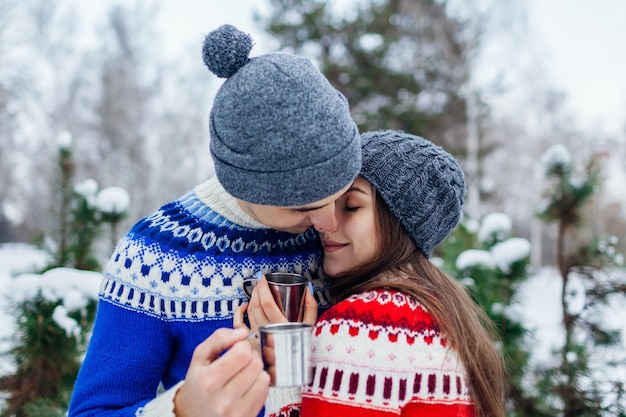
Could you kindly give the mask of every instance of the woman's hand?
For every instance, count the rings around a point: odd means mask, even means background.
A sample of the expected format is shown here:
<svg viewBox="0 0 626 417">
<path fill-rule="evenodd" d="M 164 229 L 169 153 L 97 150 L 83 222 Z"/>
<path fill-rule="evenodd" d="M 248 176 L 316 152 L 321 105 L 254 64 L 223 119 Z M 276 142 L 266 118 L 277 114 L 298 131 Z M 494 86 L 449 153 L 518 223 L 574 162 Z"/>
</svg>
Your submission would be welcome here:
<svg viewBox="0 0 626 417">
<path fill-rule="evenodd" d="M 258 334 L 258 328 L 266 324 L 287 322 L 287 320 L 277 303 L 264 275 L 254 287 L 247 309 L 248 318 L 252 331 Z"/>
<path fill-rule="evenodd" d="M 250 301 L 244 309 L 236 323 L 243 323 L 243 312 L 247 312 L 248 318 L 252 331 L 258 333 L 258 328 L 264 325 L 274 323 L 282 323 L 288 321 L 280 307 L 277 304 L 274 296 L 265 276 L 263 276 L 254 287 Z M 304 323 L 314 324 L 316 322 L 318 309 L 317 302 L 309 287 L 305 294 L 305 302 L 303 318 Z"/>
<path fill-rule="evenodd" d="M 303 316 L 303 323 L 307 323 L 313 325 L 316 323 L 318 314 L 318 305 L 316 300 L 312 292 L 312 287 L 313 286 L 309 285 L 309 290 L 306 291 L 305 298 L 305 308 Z"/>
</svg>

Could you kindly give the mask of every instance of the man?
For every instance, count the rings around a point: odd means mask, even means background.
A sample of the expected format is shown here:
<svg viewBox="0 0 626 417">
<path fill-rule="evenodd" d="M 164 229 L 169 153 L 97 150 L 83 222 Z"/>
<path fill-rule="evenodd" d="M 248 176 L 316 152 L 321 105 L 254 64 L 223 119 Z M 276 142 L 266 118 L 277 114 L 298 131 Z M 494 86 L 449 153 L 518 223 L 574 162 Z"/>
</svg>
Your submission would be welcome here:
<svg viewBox="0 0 626 417">
<path fill-rule="evenodd" d="M 317 274 L 321 263 L 321 248 L 316 230 L 334 230 L 334 201 L 342 195 L 359 172 L 361 157 L 358 131 L 350 115 L 347 101 L 307 59 L 287 54 L 269 54 L 249 59 L 252 39 L 228 24 L 208 34 L 203 46 L 203 60 L 213 73 L 227 79 L 217 92 L 209 118 L 211 156 L 215 164 L 216 176 L 136 224 L 121 241 L 106 268 L 93 335 L 74 390 L 69 416 L 175 416 L 179 417 L 255 415 L 261 408 L 270 383 L 257 352 L 245 341 L 245 330 L 232 330 L 234 310 L 245 301 L 241 282 L 259 272 L 281 271 L 302 273 L 315 283 L 317 300 L 323 308 L 328 303 L 325 280 Z M 166 392 L 155 396 L 160 383 Z"/>
</svg>

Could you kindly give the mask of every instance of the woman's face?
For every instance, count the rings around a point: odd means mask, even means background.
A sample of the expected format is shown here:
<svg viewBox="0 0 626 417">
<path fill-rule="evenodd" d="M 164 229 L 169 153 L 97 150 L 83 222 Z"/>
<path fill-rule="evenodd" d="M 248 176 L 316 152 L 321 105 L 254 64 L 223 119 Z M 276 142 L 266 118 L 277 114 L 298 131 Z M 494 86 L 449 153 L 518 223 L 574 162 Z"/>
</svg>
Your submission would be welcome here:
<svg viewBox="0 0 626 417">
<path fill-rule="evenodd" d="M 324 270 L 331 277 L 350 270 L 371 260 L 376 254 L 377 233 L 375 219 L 375 198 L 374 189 L 369 182 L 359 176 L 355 180 L 351 187 L 335 202 L 335 215 L 337 222 L 337 226 L 335 230 L 320 233 L 324 251 Z"/>
</svg>

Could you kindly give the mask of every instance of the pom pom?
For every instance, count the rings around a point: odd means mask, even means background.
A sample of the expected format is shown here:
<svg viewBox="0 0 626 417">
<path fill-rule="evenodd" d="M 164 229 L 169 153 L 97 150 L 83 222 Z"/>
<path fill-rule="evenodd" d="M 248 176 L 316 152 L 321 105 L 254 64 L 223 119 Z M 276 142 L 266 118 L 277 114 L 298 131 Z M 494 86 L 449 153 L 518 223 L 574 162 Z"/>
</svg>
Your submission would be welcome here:
<svg viewBox="0 0 626 417">
<path fill-rule="evenodd" d="M 209 33 L 205 38 L 202 50 L 203 60 L 206 66 L 216 75 L 221 78 L 228 78 L 238 71 L 241 67 L 249 62 L 249 55 L 253 45 L 252 38 L 247 34 L 230 25 L 224 25 Z"/>
</svg>

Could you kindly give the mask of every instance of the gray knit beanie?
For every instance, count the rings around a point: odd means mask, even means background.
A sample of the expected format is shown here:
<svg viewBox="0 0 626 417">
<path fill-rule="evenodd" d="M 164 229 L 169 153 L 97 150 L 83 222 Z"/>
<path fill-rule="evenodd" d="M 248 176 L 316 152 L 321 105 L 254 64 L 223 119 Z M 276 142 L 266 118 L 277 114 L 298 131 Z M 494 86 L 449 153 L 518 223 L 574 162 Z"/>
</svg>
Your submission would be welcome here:
<svg viewBox="0 0 626 417">
<path fill-rule="evenodd" d="M 348 102 L 306 58 L 278 53 L 249 58 L 253 43 L 249 35 L 230 25 L 224 25 L 206 36 L 203 47 L 203 59 L 208 68 L 219 77 L 227 79 L 217 92 L 209 118 L 210 148 L 218 180 L 231 195 L 248 202 L 276 206 L 298 206 L 321 200 L 336 193 L 353 181 L 362 165 L 358 129 L 351 117 Z"/>
<path fill-rule="evenodd" d="M 466 191 L 463 171 L 457 161 L 440 147 L 423 138 L 399 131 L 388 130 L 365 133 L 361 135 L 363 163 L 360 175 L 370 182 L 385 201 L 393 215 L 397 217 L 424 255 L 429 259 L 434 248 L 448 236 L 460 221 Z"/>
</svg>

